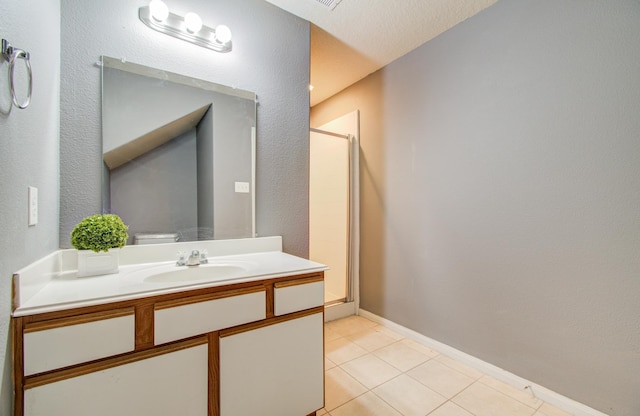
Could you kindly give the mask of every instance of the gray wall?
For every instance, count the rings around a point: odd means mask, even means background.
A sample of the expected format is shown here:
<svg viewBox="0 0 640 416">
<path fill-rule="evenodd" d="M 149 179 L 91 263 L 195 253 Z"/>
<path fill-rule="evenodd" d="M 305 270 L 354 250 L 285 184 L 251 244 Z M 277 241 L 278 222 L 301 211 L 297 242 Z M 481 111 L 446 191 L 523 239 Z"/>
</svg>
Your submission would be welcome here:
<svg viewBox="0 0 640 416">
<path fill-rule="evenodd" d="M 213 157 L 214 221 L 214 235 L 216 239 L 244 237 L 252 237 L 251 221 L 252 217 L 252 206 L 251 193 L 235 193 L 235 182 L 251 182 L 252 167 L 251 126 L 251 115 L 255 114 L 255 103 L 250 100 L 237 97 L 225 97 L 224 101 L 214 103 L 212 108 L 213 126 Z M 304 176 L 307 180 L 305 188 L 308 195 L 308 168 Z M 308 142 L 307 145 L 307 155 L 305 161 L 308 161 Z M 308 206 L 305 215 L 308 219 Z M 308 240 L 308 230 L 305 231 Z"/>
<path fill-rule="evenodd" d="M 256 91 L 260 101 L 258 109 L 257 188 L 257 230 L 259 235 L 283 235 L 286 252 L 303 256 L 308 255 L 308 142 L 309 24 L 261 0 L 186 0 L 167 4 L 182 15 L 191 10 L 197 11 L 208 26 L 224 23 L 233 31 L 234 50 L 227 54 L 213 52 L 151 30 L 137 19 L 138 5 L 126 0 L 99 2 L 88 0 L 62 0 L 62 20 L 60 178 L 60 246 L 69 247 L 69 232 L 79 220 L 101 210 L 100 71 L 94 64 L 101 55 L 125 58 L 133 62 L 247 90 Z"/>
<path fill-rule="evenodd" d="M 311 110 L 314 127 L 355 109 L 361 110 L 361 299 L 361 307 L 496 365 L 606 413 L 617 416 L 640 415 L 640 129 L 640 2 L 633 0 L 610 2 L 590 0 L 512 0 L 499 2 Z"/>
<path fill-rule="evenodd" d="M 168 233 L 179 232 L 185 240 L 197 240 L 198 214 L 197 204 L 192 203 L 198 200 L 197 190 L 196 153 L 196 132 L 195 128 L 115 169 L 110 171 L 111 212 L 119 215 L 129 227 L 129 244 L 133 243 L 135 233 L 146 233 L 153 232 Z"/>
<path fill-rule="evenodd" d="M 196 182 L 197 192 L 197 222 L 199 226 L 198 239 L 209 239 L 213 238 L 214 223 L 214 144 L 213 140 L 197 140 L 197 178 Z M 197 127 L 197 136 L 202 137 L 214 137 L 214 115 L 215 105 L 212 105 L 203 117 Z"/>
<path fill-rule="evenodd" d="M 25 111 L 14 108 L 8 113 L 10 99 L 7 86 L 7 62 L 0 58 L 0 236 L 0 340 L 0 415 L 10 415 L 13 396 L 11 377 L 11 358 L 9 342 L 9 325 L 11 306 L 11 279 L 12 273 L 58 248 L 59 185 L 58 174 L 59 92 L 60 66 L 60 8 L 58 0 L 38 0 L 29 2 L 11 1 L 0 1 L 0 37 L 7 39 L 16 47 L 30 51 L 34 77 L 32 104 Z M 39 221 L 36 226 L 28 227 L 27 210 L 27 186 L 36 186 L 39 192 Z M 16 68 L 16 77 L 23 73 L 22 61 Z M 24 98 L 24 89 L 20 88 L 18 94 Z"/>
<path fill-rule="evenodd" d="M 198 166 L 197 180 L 198 184 L 198 215 L 199 239 L 212 239 L 247 238 L 252 237 L 252 193 L 235 193 L 235 181 L 251 183 L 252 165 L 251 127 L 255 125 L 255 104 L 253 100 L 226 96 L 216 100 L 197 126 L 198 136 L 197 150 Z"/>
</svg>

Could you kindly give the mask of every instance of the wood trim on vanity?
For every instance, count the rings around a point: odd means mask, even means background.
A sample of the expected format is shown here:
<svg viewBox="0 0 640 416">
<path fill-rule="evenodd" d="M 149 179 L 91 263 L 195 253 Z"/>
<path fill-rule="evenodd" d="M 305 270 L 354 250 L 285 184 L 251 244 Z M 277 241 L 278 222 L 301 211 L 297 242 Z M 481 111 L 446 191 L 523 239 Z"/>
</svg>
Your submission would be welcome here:
<svg viewBox="0 0 640 416">
<path fill-rule="evenodd" d="M 140 298 L 129 300 L 104 303 L 96 305 L 67 309 L 63 309 L 52 312 L 46 312 L 30 315 L 26 315 L 22 317 L 25 323 L 31 323 L 100 312 L 112 311 L 117 309 L 134 307 L 141 304 L 152 303 L 161 303 L 176 299 L 181 299 L 187 297 L 203 296 L 218 293 L 227 293 L 233 290 L 240 290 L 244 288 L 263 288 L 268 286 L 279 285 L 288 282 L 300 281 L 309 278 L 317 278 L 318 281 L 323 280 L 324 272 L 315 272 L 306 274 L 272 278 L 258 281 L 239 283 L 230 283 L 225 285 L 202 288 L 193 288 L 185 291 L 152 296 L 146 297 L 142 294 Z"/>
<path fill-rule="evenodd" d="M 289 314 L 266 319 L 261 321 L 250 323 L 219 331 L 220 337 L 221 338 L 239 334 L 245 332 L 280 323 L 320 313 L 324 313 L 324 306 L 320 306 L 315 308 L 301 311 Z"/>
<path fill-rule="evenodd" d="M 135 311 L 134 307 L 127 307 L 129 308 L 124 308 L 106 311 L 101 311 L 92 313 L 73 316 L 37 322 L 26 323 L 24 326 L 24 333 L 34 332 L 81 324 L 133 315 Z"/>
<path fill-rule="evenodd" d="M 304 278 L 293 280 L 284 281 L 275 283 L 274 286 L 276 289 L 294 286 L 307 284 L 324 281 L 323 275 L 317 275 Z"/>
<path fill-rule="evenodd" d="M 265 292 L 265 287 L 261 285 L 255 286 L 212 293 L 185 297 L 165 301 L 155 302 L 154 310 L 158 310 L 170 308 L 213 300 L 224 298 L 260 292 Z"/>
<path fill-rule="evenodd" d="M 20 275 L 15 273 L 12 276 L 12 312 L 16 310 L 19 307 L 20 301 L 19 285 L 19 281 Z"/>
<path fill-rule="evenodd" d="M 266 318 L 271 318 L 275 316 L 275 292 L 274 288 L 275 284 L 269 284 L 265 283 L 266 297 L 266 315 L 265 313 Z"/>
<path fill-rule="evenodd" d="M 59 370 L 52 371 L 38 375 L 25 378 L 24 385 L 24 389 L 28 389 L 71 378 L 124 365 L 169 353 L 209 343 L 208 336 L 200 336 L 198 337 L 138 352 L 121 354 L 104 360 L 96 361 Z"/>
<path fill-rule="evenodd" d="M 24 360 L 23 337 L 23 319 L 19 317 L 11 320 L 10 326 L 11 330 L 12 357 L 13 365 L 13 371 L 12 375 L 14 386 L 14 416 L 22 416 L 24 413 Z"/>
<path fill-rule="evenodd" d="M 135 307 L 135 351 L 139 351 L 155 347 L 154 346 L 154 306 L 153 302 L 137 305 Z"/>
<path fill-rule="evenodd" d="M 220 374 L 219 343 L 219 331 L 208 333 L 209 351 L 208 384 L 209 397 L 208 398 L 208 416 L 220 416 L 220 386 L 218 382 Z"/>
</svg>

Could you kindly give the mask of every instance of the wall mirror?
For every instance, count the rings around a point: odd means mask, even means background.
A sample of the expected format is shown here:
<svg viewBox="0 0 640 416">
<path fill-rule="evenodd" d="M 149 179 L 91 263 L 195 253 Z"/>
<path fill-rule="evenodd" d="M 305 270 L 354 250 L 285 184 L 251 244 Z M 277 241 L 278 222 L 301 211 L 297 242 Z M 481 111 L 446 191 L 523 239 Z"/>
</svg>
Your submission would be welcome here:
<svg viewBox="0 0 640 416">
<path fill-rule="evenodd" d="M 129 226 L 130 244 L 134 244 L 136 234 L 176 234 L 180 241 L 255 237 L 255 196 L 256 98 L 255 93 L 102 56 L 102 71 L 103 211 L 119 214 Z"/>
</svg>

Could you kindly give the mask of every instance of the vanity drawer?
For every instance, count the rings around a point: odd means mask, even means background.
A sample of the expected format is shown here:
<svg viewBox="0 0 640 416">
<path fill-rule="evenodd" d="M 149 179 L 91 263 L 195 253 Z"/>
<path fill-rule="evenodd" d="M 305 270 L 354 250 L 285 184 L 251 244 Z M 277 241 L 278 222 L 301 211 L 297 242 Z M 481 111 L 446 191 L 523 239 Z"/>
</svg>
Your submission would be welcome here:
<svg viewBox="0 0 640 416">
<path fill-rule="evenodd" d="M 266 290 L 264 286 L 257 286 L 248 288 L 156 303 L 154 314 L 154 343 L 157 345 L 251 322 L 266 319 Z"/>
<path fill-rule="evenodd" d="M 135 347 L 135 320 L 134 307 L 105 312 L 101 312 L 47 321 L 37 322 L 25 325 L 23 339 L 24 365 L 24 372 L 26 376 L 128 352 L 133 351 Z"/>
<path fill-rule="evenodd" d="M 278 316 L 324 305 L 324 281 L 322 276 L 312 276 L 314 277 L 276 283 L 274 292 L 275 306 L 275 315 Z"/>
</svg>

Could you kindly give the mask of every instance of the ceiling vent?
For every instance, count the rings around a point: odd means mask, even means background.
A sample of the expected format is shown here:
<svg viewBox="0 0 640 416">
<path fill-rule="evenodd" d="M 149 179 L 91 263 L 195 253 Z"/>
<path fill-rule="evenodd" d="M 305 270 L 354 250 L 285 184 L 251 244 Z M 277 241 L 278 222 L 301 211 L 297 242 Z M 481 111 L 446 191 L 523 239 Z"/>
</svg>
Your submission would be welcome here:
<svg viewBox="0 0 640 416">
<path fill-rule="evenodd" d="M 330 9 L 331 10 L 335 9 L 335 7 L 342 1 L 340 0 L 316 0 L 317 2 Z"/>
</svg>

